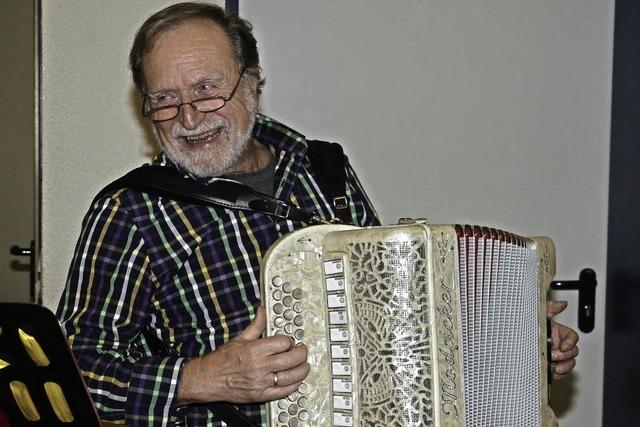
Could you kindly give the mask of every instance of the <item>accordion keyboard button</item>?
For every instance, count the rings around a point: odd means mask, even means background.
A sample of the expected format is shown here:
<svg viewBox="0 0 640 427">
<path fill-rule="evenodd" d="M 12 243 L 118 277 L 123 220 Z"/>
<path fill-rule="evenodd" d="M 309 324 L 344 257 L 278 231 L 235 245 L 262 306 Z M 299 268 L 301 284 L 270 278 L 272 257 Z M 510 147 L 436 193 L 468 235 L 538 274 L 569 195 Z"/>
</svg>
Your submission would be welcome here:
<svg viewBox="0 0 640 427">
<path fill-rule="evenodd" d="M 352 402 L 350 397 L 348 396 L 334 396 L 333 399 L 333 404 L 334 408 L 339 409 L 345 409 L 349 410 L 352 409 Z"/>
<path fill-rule="evenodd" d="M 273 291 L 272 296 L 274 300 L 278 301 L 282 299 L 282 291 L 278 289 L 277 289 Z"/>
<path fill-rule="evenodd" d="M 304 330 L 300 329 L 297 329 L 294 334 L 294 337 L 299 340 L 302 340 L 304 337 Z"/>
<path fill-rule="evenodd" d="M 329 275 L 343 273 L 343 268 L 342 261 L 338 259 L 336 260 L 332 260 L 326 261 L 323 263 L 324 271 L 325 275 Z"/>
<path fill-rule="evenodd" d="M 278 407 L 281 409 L 286 409 L 286 408 L 289 404 L 289 403 L 286 399 L 282 399 L 278 401 Z"/>
<path fill-rule="evenodd" d="M 330 277 L 325 280 L 325 283 L 327 291 L 335 291 L 344 290 L 344 279 L 341 277 Z"/>
<path fill-rule="evenodd" d="M 278 417 L 278 420 L 283 423 L 286 423 L 289 419 L 289 414 L 286 412 L 281 412 Z"/>
<path fill-rule="evenodd" d="M 299 393 L 304 394 L 308 391 L 308 385 L 305 383 L 303 383 L 299 386 L 298 391 Z"/>
<path fill-rule="evenodd" d="M 284 306 L 280 303 L 276 303 L 273 307 L 273 311 L 277 314 L 282 314 L 284 311 Z"/>
<path fill-rule="evenodd" d="M 283 281 L 283 279 L 279 276 L 275 276 L 272 280 L 272 284 L 277 287 L 279 287 L 282 285 Z"/>
<path fill-rule="evenodd" d="M 291 427 L 298 427 L 300 424 L 298 420 L 296 419 L 291 419 L 289 422 L 288 426 Z"/>
<path fill-rule="evenodd" d="M 289 406 L 288 411 L 290 415 L 296 415 L 298 411 L 298 406 L 297 404 L 293 404 Z"/>
<path fill-rule="evenodd" d="M 303 304 L 298 302 L 299 303 L 295 303 L 293 307 L 294 311 L 301 313 L 303 309 Z"/>
<path fill-rule="evenodd" d="M 284 297 L 283 302 L 283 304 L 287 307 L 292 307 L 294 303 L 293 297 L 288 295 L 289 296 Z"/>
<path fill-rule="evenodd" d="M 346 311 L 332 311 L 330 312 L 329 313 L 329 323 L 333 325 L 347 324 L 346 315 Z"/>
<path fill-rule="evenodd" d="M 330 328 L 330 340 L 334 342 L 338 342 L 347 341 L 348 339 L 348 329 L 346 328 Z"/>
<path fill-rule="evenodd" d="M 338 376 L 350 375 L 350 366 L 348 363 L 342 362 L 333 362 L 332 365 L 332 374 Z"/>
<path fill-rule="evenodd" d="M 294 330 L 294 328 L 293 324 L 289 323 L 287 323 L 284 327 L 285 334 L 286 333 L 290 335 L 293 334 Z"/>
<path fill-rule="evenodd" d="M 349 347 L 346 345 L 331 345 L 331 357 L 334 359 L 345 358 L 349 358 Z"/>
<path fill-rule="evenodd" d="M 346 300 L 344 294 L 334 294 L 332 295 L 328 295 L 327 306 L 330 308 L 338 308 L 345 307 L 346 303 Z"/>
<path fill-rule="evenodd" d="M 300 408 L 306 408 L 308 403 L 308 399 L 304 396 L 299 398 L 297 402 Z"/>
<path fill-rule="evenodd" d="M 337 393 L 348 393 L 352 391 L 351 382 L 348 380 L 339 378 L 335 378 L 332 380 L 333 386 L 333 391 Z"/>
<path fill-rule="evenodd" d="M 303 317 L 304 316 L 298 315 L 293 319 L 293 323 L 297 326 L 302 326 L 303 324 Z"/>
<path fill-rule="evenodd" d="M 284 325 L 285 321 L 282 317 L 276 317 L 274 320 L 274 326 L 280 328 Z"/>
<path fill-rule="evenodd" d="M 294 299 L 299 300 L 303 298 L 304 294 L 303 290 L 299 288 L 297 288 L 292 291 L 292 295 Z"/>
<path fill-rule="evenodd" d="M 307 421 L 309 418 L 309 413 L 306 411 L 301 411 L 298 415 L 299 419 L 302 421 Z"/>
<path fill-rule="evenodd" d="M 289 282 L 285 282 L 282 286 L 283 291 L 287 293 L 289 293 L 292 291 L 293 287 L 293 285 Z"/>
<path fill-rule="evenodd" d="M 291 321 L 296 315 L 296 314 L 293 310 L 289 309 L 287 309 L 284 313 L 284 318 L 289 321 Z"/>
<path fill-rule="evenodd" d="M 352 418 L 350 414 L 338 413 L 334 413 L 334 425 L 337 426 L 341 426 L 348 427 L 352 426 Z"/>
</svg>

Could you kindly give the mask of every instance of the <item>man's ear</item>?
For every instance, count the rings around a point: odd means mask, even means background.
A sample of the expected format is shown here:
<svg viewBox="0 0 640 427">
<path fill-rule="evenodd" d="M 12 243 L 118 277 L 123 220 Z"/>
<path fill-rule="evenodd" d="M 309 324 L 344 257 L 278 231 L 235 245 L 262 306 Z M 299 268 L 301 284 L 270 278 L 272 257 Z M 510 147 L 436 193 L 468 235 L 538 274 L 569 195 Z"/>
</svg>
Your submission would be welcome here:
<svg viewBox="0 0 640 427">
<path fill-rule="evenodd" d="M 259 81 L 258 79 L 251 75 L 250 74 L 247 78 L 246 83 L 250 91 L 252 96 L 256 98 L 259 102 L 259 95 L 258 91 Z"/>
</svg>

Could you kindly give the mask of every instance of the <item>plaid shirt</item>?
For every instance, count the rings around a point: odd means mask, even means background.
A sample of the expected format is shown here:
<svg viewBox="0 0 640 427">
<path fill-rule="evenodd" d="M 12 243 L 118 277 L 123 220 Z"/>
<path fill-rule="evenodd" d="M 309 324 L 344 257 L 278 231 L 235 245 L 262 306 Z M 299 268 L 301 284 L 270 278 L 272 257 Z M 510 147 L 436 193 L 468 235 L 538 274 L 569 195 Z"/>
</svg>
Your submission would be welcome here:
<svg viewBox="0 0 640 427">
<path fill-rule="evenodd" d="M 208 404 L 177 407 L 177 389 L 182 365 L 189 358 L 199 356 L 211 351 L 240 333 L 250 322 L 260 301 L 260 260 L 273 241 L 304 224 L 260 214 L 180 202 L 126 189 L 121 189 L 96 200 L 84 219 L 65 289 L 57 311 L 99 413 L 104 420 L 123 421 L 129 426 L 168 425 L 183 420 L 190 426 L 220 425 Z M 326 219 L 333 217 L 330 205 L 320 190 L 317 178 L 306 155 L 307 145 L 304 136 L 265 116 L 258 115 L 253 137 L 268 146 L 277 160 L 275 176 L 275 196 L 308 211 L 315 211 Z M 354 223 L 363 225 L 378 225 L 378 219 L 355 174 L 347 162 L 347 194 Z M 265 422 L 265 405 L 240 405 L 239 409 L 259 425 Z M 162 154 L 154 163 L 172 166 Z M 153 342 L 164 344 L 164 351 L 157 351 Z"/>
</svg>

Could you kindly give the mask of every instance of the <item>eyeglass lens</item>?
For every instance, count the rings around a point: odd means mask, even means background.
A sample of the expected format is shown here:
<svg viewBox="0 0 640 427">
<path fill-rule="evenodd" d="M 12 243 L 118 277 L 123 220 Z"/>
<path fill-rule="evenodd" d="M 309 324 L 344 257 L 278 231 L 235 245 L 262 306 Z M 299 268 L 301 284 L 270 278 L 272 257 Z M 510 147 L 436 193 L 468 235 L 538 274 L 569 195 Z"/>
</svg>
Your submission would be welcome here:
<svg viewBox="0 0 640 427">
<path fill-rule="evenodd" d="M 178 115 L 179 109 L 183 106 L 189 105 L 197 111 L 203 113 L 215 111 L 223 107 L 225 103 L 224 98 L 205 98 L 182 104 L 175 106 L 166 107 L 153 110 L 148 114 L 152 121 L 163 121 L 172 119 Z"/>
</svg>

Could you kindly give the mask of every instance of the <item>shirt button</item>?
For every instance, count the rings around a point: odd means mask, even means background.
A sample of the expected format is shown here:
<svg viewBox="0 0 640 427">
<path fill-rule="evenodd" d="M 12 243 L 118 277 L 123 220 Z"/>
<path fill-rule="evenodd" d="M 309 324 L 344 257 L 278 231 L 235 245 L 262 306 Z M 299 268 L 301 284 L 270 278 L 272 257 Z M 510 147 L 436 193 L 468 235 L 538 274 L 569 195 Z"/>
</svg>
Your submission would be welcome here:
<svg viewBox="0 0 640 427">
<path fill-rule="evenodd" d="M 276 224 L 275 227 L 277 231 L 280 231 L 281 227 L 280 224 Z"/>
</svg>

